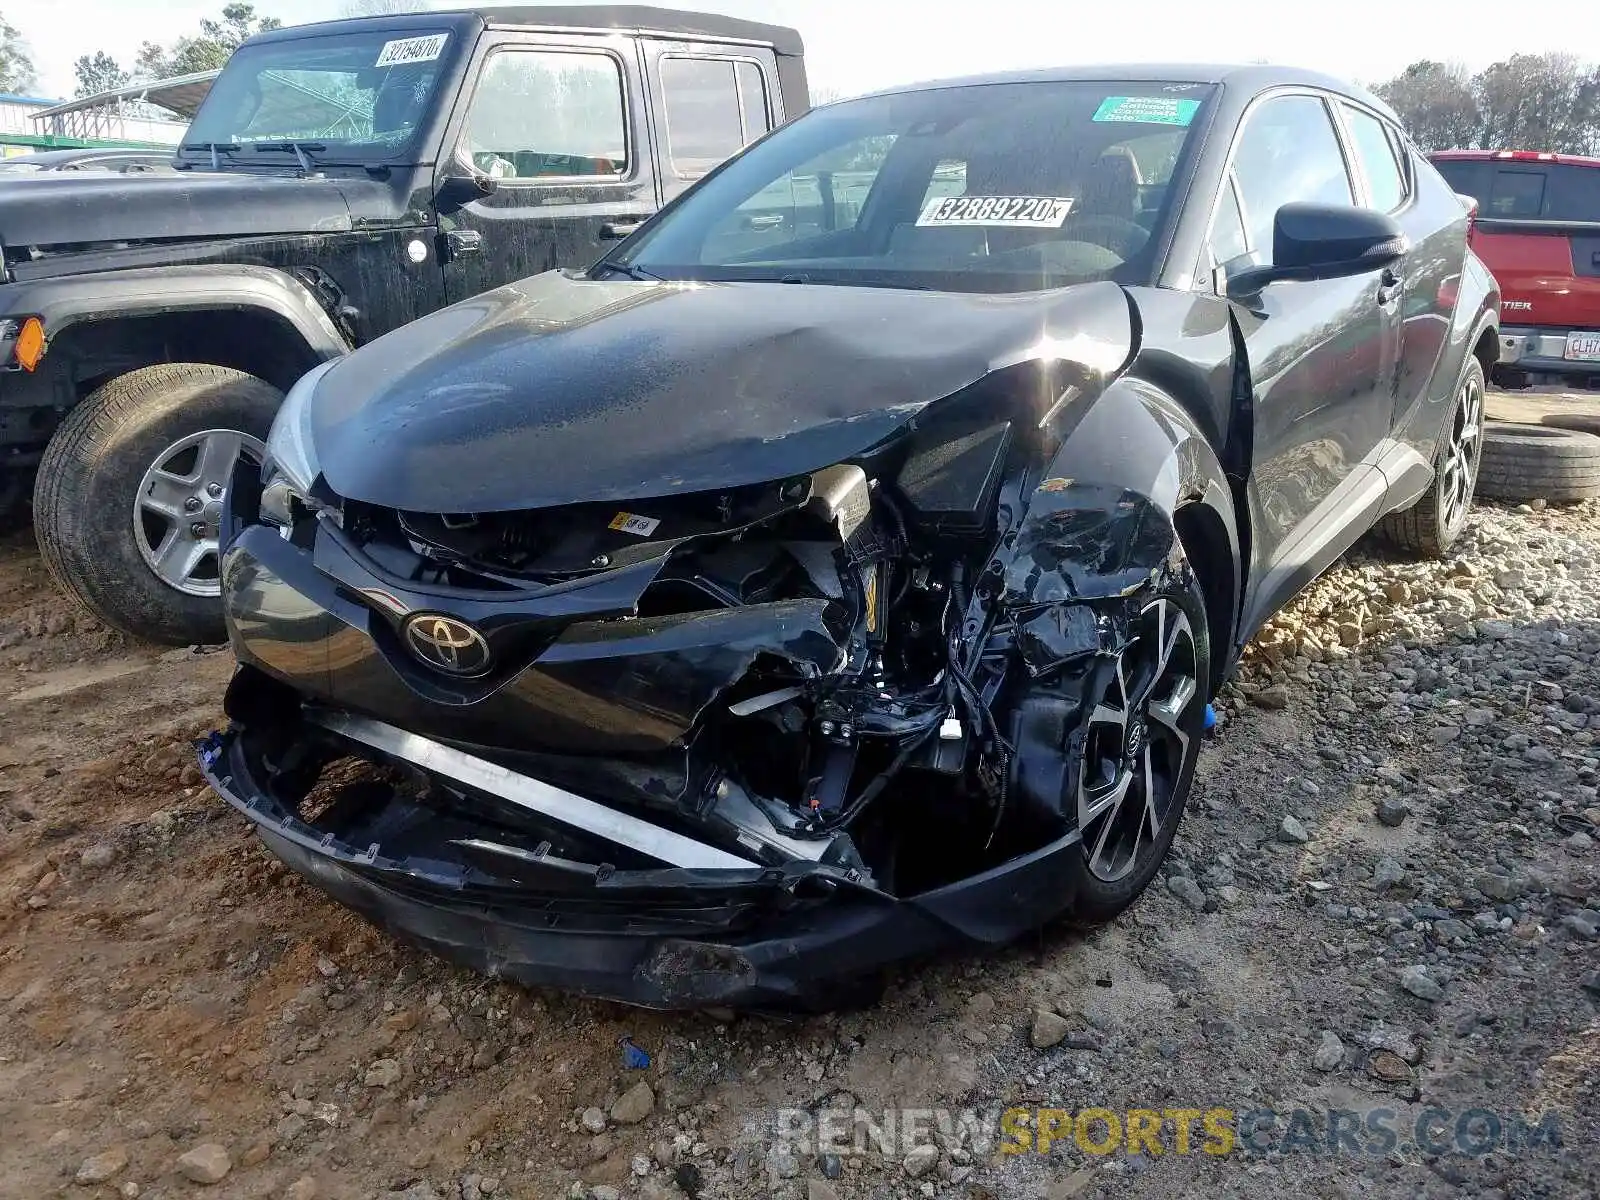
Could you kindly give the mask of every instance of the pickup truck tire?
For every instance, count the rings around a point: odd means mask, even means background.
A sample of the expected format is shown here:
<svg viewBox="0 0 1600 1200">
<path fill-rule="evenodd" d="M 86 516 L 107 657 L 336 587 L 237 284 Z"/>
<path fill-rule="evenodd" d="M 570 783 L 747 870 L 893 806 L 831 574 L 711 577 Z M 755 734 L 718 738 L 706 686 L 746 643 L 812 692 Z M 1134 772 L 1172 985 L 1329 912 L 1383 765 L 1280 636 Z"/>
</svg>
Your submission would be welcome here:
<svg viewBox="0 0 1600 1200">
<path fill-rule="evenodd" d="M 1563 502 L 1576 502 L 1600 497 L 1600 437 L 1588 433 L 1545 425 L 1491 422 L 1486 429 L 1479 489 L 1485 497 L 1517 501 L 1541 499 Z"/>
<path fill-rule="evenodd" d="M 1485 380 L 1481 362 L 1470 354 L 1463 368 L 1450 418 L 1437 445 L 1434 463 L 1434 478 L 1427 491 L 1407 509 L 1385 515 L 1375 527 L 1380 537 L 1412 556 L 1425 559 L 1442 559 L 1463 531 L 1475 492 L 1480 490 L 1485 461 Z"/>
<path fill-rule="evenodd" d="M 181 363 L 146 367 L 110 380 L 72 410 L 57 429 L 40 462 L 34 496 L 35 530 L 45 564 L 64 591 L 104 623 L 136 637 L 174 645 L 219 643 L 225 640 L 215 539 L 223 488 L 240 452 L 258 459 L 283 394 L 266 382 L 240 371 L 207 364 Z"/>
</svg>

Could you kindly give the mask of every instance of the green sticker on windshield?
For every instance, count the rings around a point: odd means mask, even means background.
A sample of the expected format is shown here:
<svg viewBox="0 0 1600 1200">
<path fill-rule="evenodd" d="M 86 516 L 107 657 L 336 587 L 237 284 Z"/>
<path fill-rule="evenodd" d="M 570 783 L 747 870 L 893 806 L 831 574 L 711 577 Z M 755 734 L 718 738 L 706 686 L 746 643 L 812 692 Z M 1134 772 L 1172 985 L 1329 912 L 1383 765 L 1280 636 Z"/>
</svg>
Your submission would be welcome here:
<svg viewBox="0 0 1600 1200">
<path fill-rule="evenodd" d="M 1092 118 L 1096 122 L 1116 122 L 1188 126 L 1200 108 L 1200 100 L 1161 96 L 1115 96 L 1104 99 Z"/>
</svg>

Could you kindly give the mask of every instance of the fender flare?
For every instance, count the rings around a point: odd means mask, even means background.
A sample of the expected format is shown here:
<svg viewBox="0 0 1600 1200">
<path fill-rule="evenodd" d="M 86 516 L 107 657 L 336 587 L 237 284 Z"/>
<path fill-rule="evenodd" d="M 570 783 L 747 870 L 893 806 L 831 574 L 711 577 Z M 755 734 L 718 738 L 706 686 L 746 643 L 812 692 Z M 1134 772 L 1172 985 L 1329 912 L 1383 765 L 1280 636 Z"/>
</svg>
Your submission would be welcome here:
<svg viewBox="0 0 1600 1200">
<path fill-rule="evenodd" d="M 252 311 L 270 315 L 284 322 L 322 362 L 343 355 L 352 348 L 308 287 L 284 271 L 261 266 L 202 264 L 182 266 L 147 268 L 27 281 L 8 285 L 5 316 L 39 316 L 49 340 L 74 326 L 126 317 L 223 310 Z"/>
<path fill-rule="evenodd" d="M 1498 283 L 1479 259 L 1470 251 L 1464 261 L 1456 309 L 1452 316 L 1450 340 L 1453 348 L 1462 347 L 1463 358 L 1457 362 L 1458 374 L 1464 363 L 1464 355 L 1471 353 L 1486 330 L 1499 330 L 1501 291 Z M 1498 359 L 1499 343 L 1496 339 L 1496 355 Z"/>
<path fill-rule="evenodd" d="M 1219 529 L 1227 555 L 1226 584 L 1210 593 L 1225 600 L 1227 612 L 1207 614 L 1210 630 L 1227 630 L 1226 640 L 1212 647 L 1214 679 L 1231 656 L 1243 585 L 1237 515 L 1231 488 L 1216 451 L 1186 409 L 1169 394 L 1140 378 L 1125 376 L 1110 384 L 1086 411 L 1056 453 L 997 557 L 999 603 L 1015 617 L 1019 652 L 1031 674 L 1044 675 L 1072 657 L 1112 651 L 1121 641 L 1116 632 L 1134 597 L 1194 572 L 1179 529 L 1179 514 L 1198 504 L 1212 529 Z M 1214 581 L 1222 576 L 1208 563 L 1205 577 Z"/>
</svg>

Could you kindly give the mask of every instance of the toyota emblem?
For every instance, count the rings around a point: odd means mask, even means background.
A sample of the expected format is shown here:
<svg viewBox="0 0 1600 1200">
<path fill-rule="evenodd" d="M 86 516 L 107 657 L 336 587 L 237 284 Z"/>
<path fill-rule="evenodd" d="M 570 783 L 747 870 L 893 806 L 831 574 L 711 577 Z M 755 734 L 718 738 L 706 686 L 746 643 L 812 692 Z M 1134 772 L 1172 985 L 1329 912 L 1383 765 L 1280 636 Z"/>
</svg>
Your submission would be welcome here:
<svg viewBox="0 0 1600 1200">
<path fill-rule="evenodd" d="M 490 650 L 482 635 L 470 625 L 450 617 L 427 613 L 414 615 L 407 620 L 403 628 L 404 637 L 411 652 L 419 661 L 438 670 L 456 675 L 467 676 L 482 674 L 490 666 Z"/>
</svg>

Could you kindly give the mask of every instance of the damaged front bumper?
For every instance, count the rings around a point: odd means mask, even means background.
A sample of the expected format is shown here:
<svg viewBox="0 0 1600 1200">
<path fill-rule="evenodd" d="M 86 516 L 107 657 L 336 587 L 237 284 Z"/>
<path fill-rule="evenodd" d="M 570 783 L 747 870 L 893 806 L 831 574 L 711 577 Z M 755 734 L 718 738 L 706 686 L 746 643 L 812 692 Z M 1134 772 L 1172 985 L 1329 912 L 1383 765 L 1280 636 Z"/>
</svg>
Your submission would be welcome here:
<svg viewBox="0 0 1600 1200">
<path fill-rule="evenodd" d="M 513 824 L 466 806 L 444 811 L 404 797 L 398 788 L 378 795 L 369 789 L 358 804 L 335 803 L 309 820 L 275 792 L 271 747 L 329 735 L 373 748 L 386 725 L 329 713 L 301 728 L 260 731 L 239 723 L 200 746 L 200 768 L 216 792 L 253 823 L 268 849 L 316 886 L 397 936 L 490 976 L 653 1008 L 813 1006 L 838 998 L 843 987 L 892 964 L 944 950 L 1005 944 L 1060 914 L 1073 898 L 1062 893 L 1068 854 L 1077 852 L 1077 833 L 954 884 L 902 899 L 877 890 L 852 868 L 799 860 L 777 867 L 738 863 L 734 856 L 649 822 L 607 809 L 623 827 L 579 830 L 560 822 L 583 819 L 576 808 L 556 818 L 548 808 Z M 383 758 L 461 781 L 474 756 L 414 737 L 410 744 L 389 740 Z M 461 792 L 503 805 L 518 780 L 584 806 L 590 802 L 485 763 L 499 776 L 498 796 L 466 784 Z M 640 850 L 640 831 L 673 840 L 657 844 L 653 854 L 695 864 L 675 867 Z M 593 851 L 582 861 L 571 837 Z"/>
</svg>

